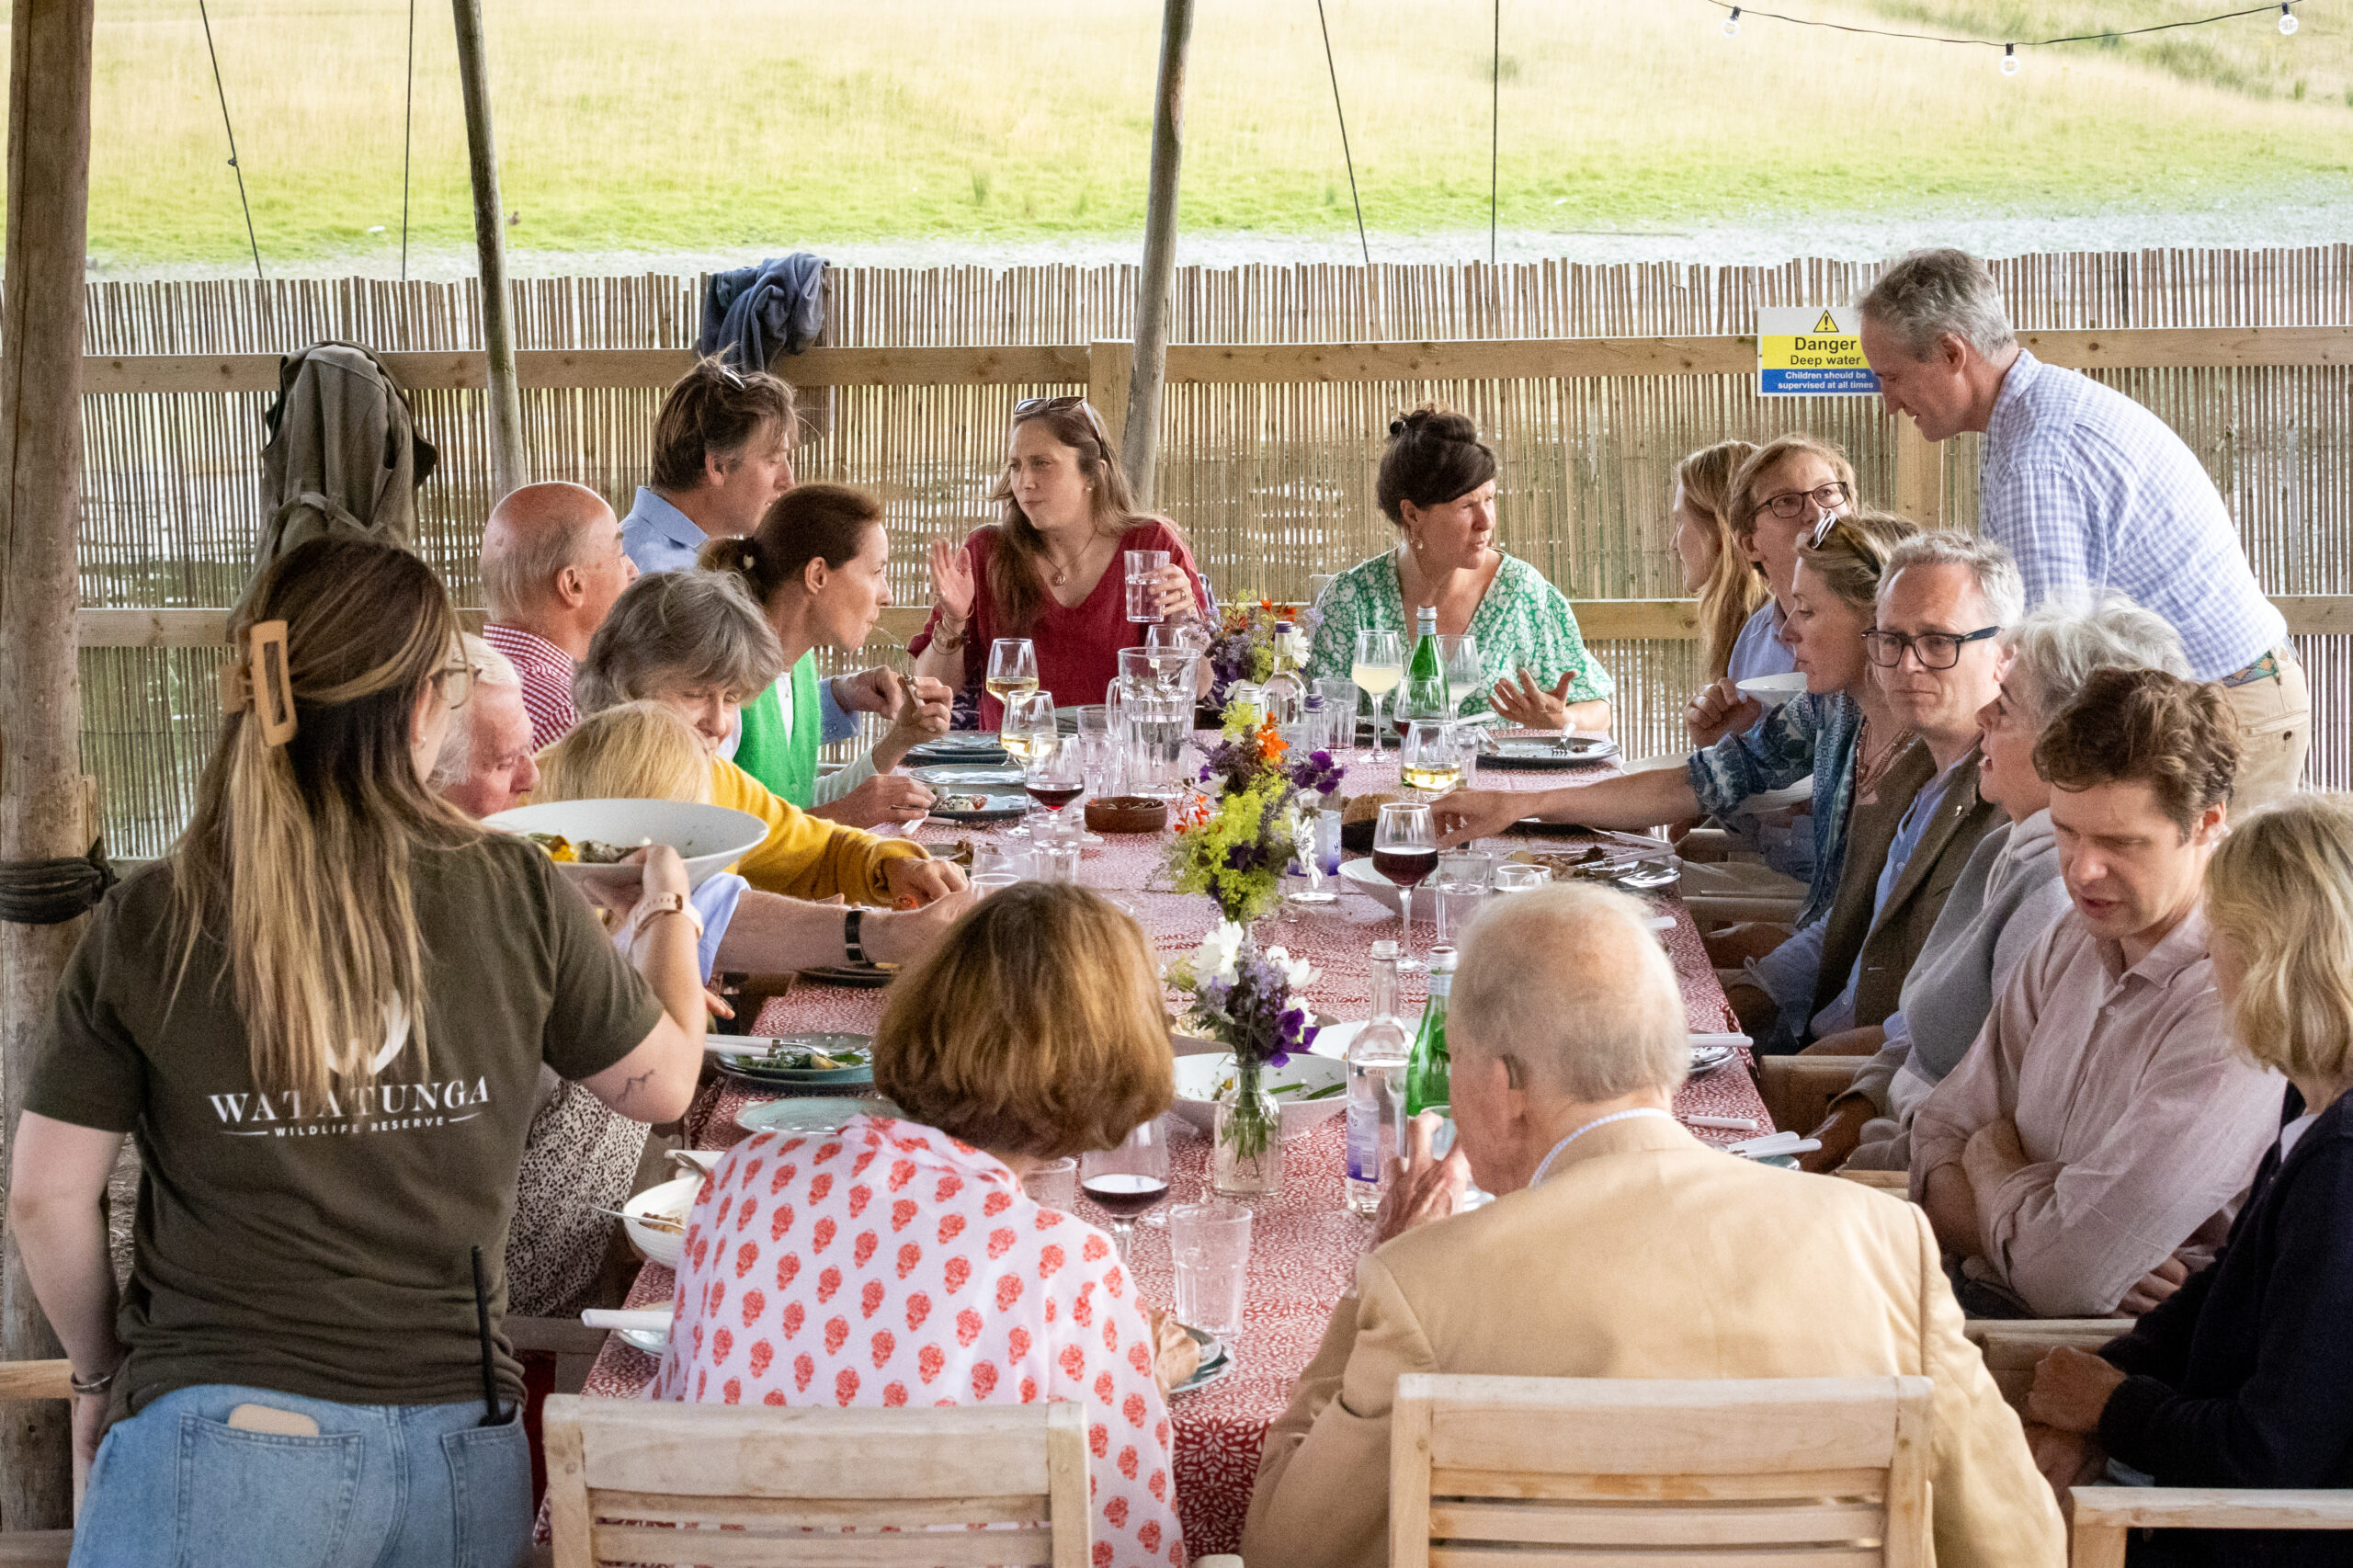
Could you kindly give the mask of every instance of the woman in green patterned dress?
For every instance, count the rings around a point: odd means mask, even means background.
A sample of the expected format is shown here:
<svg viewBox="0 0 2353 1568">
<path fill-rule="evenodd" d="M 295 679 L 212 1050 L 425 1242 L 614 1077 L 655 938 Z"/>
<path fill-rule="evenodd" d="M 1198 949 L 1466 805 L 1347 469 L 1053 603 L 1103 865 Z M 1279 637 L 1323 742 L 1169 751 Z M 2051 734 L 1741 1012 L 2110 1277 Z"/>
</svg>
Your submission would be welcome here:
<svg viewBox="0 0 2353 1568">
<path fill-rule="evenodd" d="M 1567 705 L 1567 726 L 1581 731 L 1608 732 L 1615 682 L 1589 655 L 1566 597 L 1533 566 L 1504 551 L 1495 541 L 1497 462 L 1471 419 L 1430 404 L 1393 421 L 1378 475 L 1378 504 L 1402 534 L 1398 545 L 1338 574 L 1322 595 L 1309 663 L 1312 677 L 1349 676 L 1358 631 L 1391 628 L 1411 636 L 1415 619 L 1407 607 L 1436 606 L 1440 633 L 1475 635 L 1483 669 L 1483 691 L 1466 708 L 1474 712 L 1494 706 L 1507 718 L 1531 709 L 1534 694 L 1548 693 Z"/>
</svg>

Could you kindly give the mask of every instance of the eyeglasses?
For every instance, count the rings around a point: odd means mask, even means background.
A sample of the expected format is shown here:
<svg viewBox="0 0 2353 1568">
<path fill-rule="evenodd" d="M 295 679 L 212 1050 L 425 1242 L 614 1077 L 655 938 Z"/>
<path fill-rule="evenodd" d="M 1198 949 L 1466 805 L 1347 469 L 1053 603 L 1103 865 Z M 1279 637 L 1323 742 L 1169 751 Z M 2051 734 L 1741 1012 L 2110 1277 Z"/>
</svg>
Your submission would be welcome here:
<svg viewBox="0 0 2353 1568">
<path fill-rule="evenodd" d="M 446 705 L 452 709 L 463 707 L 468 703 L 474 687 L 483 674 L 483 666 L 460 661 L 438 670 L 430 678 Z"/>
<path fill-rule="evenodd" d="M 1759 504 L 1752 512 L 1752 517 L 1768 511 L 1781 520 L 1793 520 L 1802 517 L 1810 505 L 1825 511 L 1847 505 L 1852 496 L 1850 487 L 1843 482 L 1829 482 L 1810 491 L 1793 491 L 1773 496 Z"/>
<path fill-rule="evenodd" d="M 1923 668 L 1933 671 L 1952 668 L 1957 663 L 1962 645 L 1995 636 L 2003 629 L 1991 625 L 1965 634 L 1927 632 L 1915 636 L 1874 630 L 1862 635 L 1870 662 L 1884 668 L 1900 665 L 1905 649 L 1912 650 Z"/>
<path fill-rule="evenodd" d="M 1106 428 L 1099 415 L 1086 397 L 1074 393 L 1048 397 L 1035 397 L 1019 400 L 1012 407 L 1012 418 L 1017 422 L 1045 414 L 1076 408 L 1084 413 L 1094 434 L 1108 454 L 1111 447 Z"/>
</svg>

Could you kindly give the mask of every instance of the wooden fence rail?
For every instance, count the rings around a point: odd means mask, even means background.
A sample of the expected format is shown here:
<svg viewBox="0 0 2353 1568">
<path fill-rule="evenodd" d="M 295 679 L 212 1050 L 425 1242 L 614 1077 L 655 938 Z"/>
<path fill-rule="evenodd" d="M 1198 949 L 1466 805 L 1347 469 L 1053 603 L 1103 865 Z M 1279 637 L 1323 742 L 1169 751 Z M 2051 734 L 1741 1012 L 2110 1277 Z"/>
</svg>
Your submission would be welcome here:
<svg viewBox="0 0 2353 1568">
<path fill-rule="evenodd" d="M 1620 737 L 1636 752 L 1673 745 L 1696 672 L 1691 617 L 1678 592 L 1665 516 L 1673 462 L 1707 442 L 1805 429 L 1846 446 L 1866 497 L 1927 521 L 1973 525 L 1977 439 L 1930 446 L 1869 399 L 1756 399 L 1753 311 L 1848 300 L 1870 280 L 1871 266 L 1808 261 L 1778 267 L 1483 266 L 1180 268 L 1155 489 L 1223 596 L 1303 597 L 1311 576 L 1369 556 L 1394 537 L 1370 494 L 1381 431 L 1396 410 L 1433 398 L 1472 414 L 1502 456 L 1501 538 L 1568 593 L 1596 653 L 1619 676 Z M 153 853 L 175 832 L 210 728 L 209 666 L 260 520 L 260 418 L 277 387 L 278 353 L 330 335 L 370 343 L 402 378 L 443 464 L 421 495 L 419 547 L 461 603 L 480 602 L 474 560 L 489 491 L 473 286 L 346 279 L 91 286 L 86 373 L 82 618 L 85 758 L 105 783 L 109 845 Z M 2353 785 L 2353 721 L 2339 711 L 2353 653 L 2353 245 L 2300 251 L 2025 257 L 1994 264 L 2024 342 L 2046 361 L 2082 368 L 2151 406 L 2198 451 L 2231 506 L 2261 583 L 2283 608 L 2314 679 L 2316 778 Z M 926 598 L 921 544 L 984 522 L 1011 403 L 1037 392 L 1087 392 L 1119 438 L 1127 387 L 1131 267 L 835 269 L 822 344 L 779 365 L 813 416 L 800 472 L 869 487 L 883 501 L 894 547 L 890 579 L 903 607 Z M 663 389 L 689 363 L 700 280 L 650 277 L 524 280 L 516 285 L 526 435 L 533 472 L 589 483 L 623 509 L 649 465 L 652 417 Z M 896 608 L 877 641 L 904 642 L 919 612 Z"/>
</svg>

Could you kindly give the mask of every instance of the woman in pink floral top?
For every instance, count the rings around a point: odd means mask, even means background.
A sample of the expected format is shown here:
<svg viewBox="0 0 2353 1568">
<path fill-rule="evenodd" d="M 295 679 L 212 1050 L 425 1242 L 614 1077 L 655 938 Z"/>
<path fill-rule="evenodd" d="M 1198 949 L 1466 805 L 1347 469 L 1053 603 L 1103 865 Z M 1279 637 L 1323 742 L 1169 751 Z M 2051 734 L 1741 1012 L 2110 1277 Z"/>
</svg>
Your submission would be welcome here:
<svg viewBox="0 0 2353 1568">
<path fill-rule="evenodd" d="M 905 1120 L 859 1115 L 833 1136 L 760 1134 L 736 1146 L 708 1177 L 688 1221 L 670 1343 L 651 1397 L 733 1403 L 908 1405 L 1067 1401 L 1087 1404 L 1094 1564 L 1183 1567 L 1163 1379 L 1189 1372 L 1190 1341 L 1164 1356 L 1156 1325 L 1100 1231 L 1029 1199 L 1018 1178 L 1037 1162 L 1119 1142 L 1134 1125 L 1167 1108 L 1173 1091 L 1159 978 L 1141 930 L 1097 895 L 1074 887 L 1028 882 L 993 896 L 957 924 L 932 956 L 896 984 L 874 1046 L 877 1086 L 909 1112 Z"/>
</svg>

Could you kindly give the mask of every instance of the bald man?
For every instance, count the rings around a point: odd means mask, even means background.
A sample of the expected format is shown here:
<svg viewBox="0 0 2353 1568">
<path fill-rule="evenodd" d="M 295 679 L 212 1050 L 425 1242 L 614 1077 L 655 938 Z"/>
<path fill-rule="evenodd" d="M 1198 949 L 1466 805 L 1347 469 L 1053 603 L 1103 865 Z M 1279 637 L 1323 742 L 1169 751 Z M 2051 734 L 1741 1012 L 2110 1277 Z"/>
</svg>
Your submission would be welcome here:
<svg viewBox="0 0 2353 1568">
<path fill-rule="evenodd" d="M 1492 903 L 1465 933 L 1448 1018 L 1457 1150 L 1431 1162 L 1427 1118 L 1414 1129 L 1415 1165 L 1394 1169 L 1376 1223 L 1379 1239 L 1265 1445 L 1242 1546 L 1245 1560 L 1291 1568 L 1373 1568 L 1387 1562 L 1390 1419 L 1398 1377 L 1405 1372 L 1571 1378 L 1737 1379 L 1924 1376 L 1934 1381 L 1932 1530 L 1942 1568 L 2058 1568 L 2065 1545 L 2061 1518 L 2013 1415 L 1967 1339 L 1925 1216 L 1892 1196 L 1837 1179 L 1764 1167 L 1701 1145 L 1674 1118 L 1671 1102 L 1688 1068 L 1688 1037 L 1675 973 L 1632 899 L 1591 886 L 1564 885 Z M 1467 1177 L 1499 1197 L 1485 1208 L 1449 1217 Z"/>
<path fill-rule="evenodd" d="M 604 498 L 582 485 L 555 482 L 527 485 L 509 494 L 490 514 L 482 545 L 481 574 L 488 615 L 483 639 L 514 664 L 535 750 L 551 744 L 577 722 L 571 692 L 574 667 L 621 592 L 635 579 L 638 571 L 622 548 L 620 525 Z"/>
</svg>

